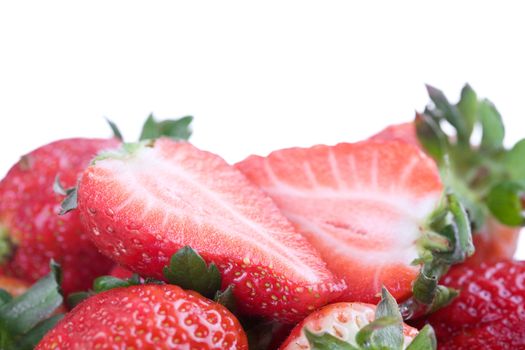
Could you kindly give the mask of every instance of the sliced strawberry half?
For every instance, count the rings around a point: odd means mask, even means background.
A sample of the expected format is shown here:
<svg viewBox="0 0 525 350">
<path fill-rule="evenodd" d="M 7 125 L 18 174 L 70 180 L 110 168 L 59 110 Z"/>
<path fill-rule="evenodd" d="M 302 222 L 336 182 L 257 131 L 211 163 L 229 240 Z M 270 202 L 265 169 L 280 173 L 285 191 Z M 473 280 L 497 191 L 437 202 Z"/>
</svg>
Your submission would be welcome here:
<svg viewBox="0 0 525 350">
<path fill-rule="evenodd" d="M 343 143 L 333 146 L 318 145 L 311 148 L 294 148 L 275 151 L 267 157 L 252 156 L 236 165 L 251 180 L 271 196 L 282 211 L 321 253 L 331 270 L 346 281 L 348 288 L 339 300 L 346 301 L 377 302 L 381 286 L 385 285 L 397 300 L 403 300 L 412 295 L 414 281 L 423 279 L 420 274 L 423 265 L 426 277 L 438 278 L 446 267 L 435 268 L 430 251 L 455 252 L 455 261 L 464 259 L 470 233 L 468 227 L 462 227 L 463 246 L 459 255 L 454 245 L 461 240 L 454 238 L 450 240 L 442 235 L 442 226 L 452 224 L 450 216 L 446 219 L 450 197 L 443 197 L 443 188 L 436 165 L 416 147 L 401 142 L 365 141 L 356 144 Z M 456 216 L 465 225 L 464 212 L 457 207 Z M 438 217 L 445 221 L 438 225 L 431 223 Z"/>
<path fill-rule="evenodd" d="M 426 86 L 432 103 L 421 113 L 417 113 L 414 122 L 389 126 L 370 138 L 376 140 L 397 140 L 418 146 L 433 158 L 442 171 L 444 183 L 456 193 L 468 211 L 474 232 L 474 241 L 477 253 L 468 261 L 473 265 L 478 265 L 482 262 L 494 262 L 503 259 L 511 259 L 515 253 L 521 227 L 525 226 L 525 169 L 523 161 L 525 154 L 525 140 L 521 140 L 510 148 L 504 146 L 505 130 L 501 116 L 494 105 L 488 99 L 480 99 L 470 85 L 465 85 L 461 92 L 461 99 L 456 103 L 451 103 L 441 91 L 431 86 Z M 475 137 L 479 131 L 481 138 Z"/>
<path fill-rule="evenodd" d="M 122 149 L 100 155 L 82 175 L 78 187 L 78 209 L 91 238 L 100 250 L 123 266 L 145 277 L 163 278 L 163 267 L 167 265 L 171 256 L 184 246 L 191 246 L 208 262 L 215 262 L 222 274 L 223 286 L 234 284 L 234 293 L 241 309 L 246 313 L 267 316 L 286 321 L 296 321 L 310 311 L 323 305 L 339 295 L 342 285 L 338 284 L 317 253 L 280 212 L 271 199 L 219 156 L 200 150 L 188 143 L 160 139 L 155 142 L 123 145 Z"/>
</svg>

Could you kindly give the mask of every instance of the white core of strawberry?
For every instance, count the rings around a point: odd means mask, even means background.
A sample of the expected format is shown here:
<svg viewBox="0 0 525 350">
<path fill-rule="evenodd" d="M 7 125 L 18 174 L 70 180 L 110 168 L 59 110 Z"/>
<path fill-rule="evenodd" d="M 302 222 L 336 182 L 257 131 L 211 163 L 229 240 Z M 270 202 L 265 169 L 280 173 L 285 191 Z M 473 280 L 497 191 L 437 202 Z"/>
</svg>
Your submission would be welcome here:
<svg viewBox="0 0 525 350">
<path fill-rule="evenodd" d="M 294 229 L 271 200 L 245 178 L 239 171 L 225 163 L 220 157 L 197 149 L 186 143 L 180 143 L 170 152 L 163 150 L 164 140 L 158 140 L 154 147 L 143 147 L 128 157 L 110 158 L 97 162 L 96 166 L 104 173 L 100 181 L 110 188 L 118 188 L 117 192 L 122 194 L 117 205 L 111 208 L 117 218 L 120 212 L 135 211 L 137 221 L 148 223 L 152 230 L 163 234 L 164 239 L 180 242 L 181 246 L 188 245 L 199 251 L 203 249 L 218 256 L 232 256 L 231 247 L 237 247 L 236 255 L 243 254 L 245 264 L 254 263 L 267 266 L 310 284 L 321 283 L 328 272 L 316 270 L 322 262 L 309 245 Z M 107 178 L 114 179 L 112 183 L 107 183 Z"/>
<path fill-rule="evenodd" d="M 387 191 L 380 191 L 376 188 L 368 188 L 357 185 L 351 189 L 342 183 L 340 190 L 324 187 L 318 184 L 308 189 L 291 187 L 274 176 L 270 176 L 274 181 L 271 187 L 262 187 L 272 197 L 287 217 L 299 227 L 304 234 L 334 252 L 359 258 L 361 262 L 377 265 L 379 261 L 387 263 L 396 262 L 408 265 L 419 256 L 416 242 L 421 236 L 425 221 L 439 203 L 441 194 L 435 192 L 423 197 L 410 197 L 405 189 L 393 188 Z M 266 170 L 271 175 L 272 169 L 267 165 Z"/>
<path fill-rule="evenodd" d="M 319 334 L 328 333 L 333 336 L 352 345 L 357 346 L 355 339 L 357 332 L 375 319 L 375 306 L 370 304 L 356 303 L 336 303 L 328 306 L 307 318 L 302 325 L 302 329 L 306 329 L 315 334 Z M 311 349 L 308 341 L 303 331 L 301 331 L 300 336 L 293 340 L 287 347 L 281 350 L 307 350 Z M 418 332 L 415 328 L 403 324 L 403 331 L 404 339 L 403 350 L 407 347 L 413 339 L 417 336 Z"/>
</svg>

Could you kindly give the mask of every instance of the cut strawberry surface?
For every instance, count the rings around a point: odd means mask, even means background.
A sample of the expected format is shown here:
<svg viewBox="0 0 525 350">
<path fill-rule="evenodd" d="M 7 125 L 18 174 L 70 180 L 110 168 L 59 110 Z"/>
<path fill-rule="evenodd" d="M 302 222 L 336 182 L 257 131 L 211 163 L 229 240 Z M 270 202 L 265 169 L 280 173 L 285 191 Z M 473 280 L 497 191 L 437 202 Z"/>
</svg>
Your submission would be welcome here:
<svg viewBox="0 0 525 350">
<path fill-rule="evenodd" d="M 224 287 L 233 283 L 235 296 L 242 310 L 247 313 L 268 316 L 287 321 L 296 321 L 308 312 L 327 303 L 339 294 L 341 288 L 316 252 L 280 212 L 271 199 L 249 181 L 236 169 L 214 154 L 200 150 L 188 143 L 160 139 L 156 141 L 125 145 L 122 149 L 100 155 L 81 177 L 78 189 L 78 208 L 85 225 L 98 248 L 123 266 L 144 276 L 162 278 L 162 271 L 172 254 L 184 246 L 191 246 L 208 262 L 215 262 L 222 274 Z"/>
<path fill-rule="evenodd" d="M 431 242 L 441 245 L 441 251 L 453 251 L 452 245 L 447 238 L 437 233 L 430 223 L 443 205 L 442 200 L 443 190 L 438 171 L 433 162 L 414 146 L 398 142 L 366 141 L 353 144 L 344 143 L 333 146 L 318 145 L 308 149 L 294 148 L 275 151 L 267 157 L 252 156 L 236 165 L 253 182 L 271 196 L 281 210 L 321 253 L 331 270 L 346 281 L 348 288 L 339 300 L 348 301 L 377 302 L 381 286 L 385 285 L 398 300 L 407 299 L 413 292 L 413 283 L 419 276 L 421 265 L 412 263 L 426 254 L 424 246 L 428 247 Z M 462 227 L 466 230 L 463 248 L 469 249 L 468 227 Z M 465 250 L 457 258 L 464 259 Z M 426 270 L 426 276 L 433 274 Z"/>
<path fill-rule="evenodd" d="M 429 350 L 436 349 L 436 342 L 433 330 L 430 326 L 425 326 L 420 332 L 416 329 L 404 324 L 396 302 L 386 289 L 383 289 L 381 294 L 382 298 L 377 307 L 371 304 L 345 302 L 328 305 L 310 315 L 293 329 L 290 335 L 281 346 L 279 350 L 305 350 L 328 349 L 363 350 L 367 349 L 400 350 L 405 349 L 409 350 L 422 349 Z"/>
<path fill-rule="evenodd" d="M 501 116 L 493 104 L 488 99 L 480 99 L 468 84 L 461 91 L 461 99 L 453 105 L 441 91 L 431 86 L 427 86 L 428 93 L 432 102 L 423 113 L 417 113 L 414 122 L 389 126 L 370 138 L 376 140 L 395 140 L 412 144 L 418 146 L 434 159 L 442 172 L 444 183 L 456 193 L 468 211 L 474 232 L 474 241 L 476 245 L 476 253 L 470 263 L 477 264 L 512 258 L 516 250 L 520 228 L 525 225 L 524 205 L 523 194 L 525 190 L 525 171 L 523 160 L 525 156 L 525 140 L 521 140 L 510 148 L 505 147 L 504 142 L 505 130 Z M 476 130 L 481 133 L 481 139 L 477 141 Z"/>
</svg>

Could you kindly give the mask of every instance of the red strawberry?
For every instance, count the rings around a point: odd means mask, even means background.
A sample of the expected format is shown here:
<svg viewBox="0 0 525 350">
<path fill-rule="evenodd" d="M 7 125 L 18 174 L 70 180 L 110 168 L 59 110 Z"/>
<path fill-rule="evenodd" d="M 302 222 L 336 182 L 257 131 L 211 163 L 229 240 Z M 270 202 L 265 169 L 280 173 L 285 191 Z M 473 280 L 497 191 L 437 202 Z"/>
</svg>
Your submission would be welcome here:
<svg viewBox="0 0 525 350">
<path fill-rule="evenodd" d="M 371 304 L 357 303 L 338 303 L 329 305 L 311 314 L 294 328 L 287 340 L 281 345 L 280 350 L 340 349 L 405 349 L 417 337 L 420 346 L 424 344 L 420 349 L 435 349 L 435 340 L 432 329 L 427 326 L 418 337 L 418 330 L 402 323 L 402 319 L 394 299 L 387 293 L 385 298 L 377 307 Z M 362 346 L 363 339 L 362 337 L 367 330 L 371 331 L 366 342 L 368 346 Z M 384 289 L 383 296 L 388 292 Z"/>
<path fill-rule="evenodd" d="M 237 170 L 216 155 L 197 149 L 189 143 L 160 139 L 153 143 L 127 144 L 121 149 L 103 154 L 83 173 L 78 188 L 78 209 L 93 242 L 106 254 L 123 266 L 145 277 L 163 278 L 162 273 L 171 256 L 184 246 L 191 246 L 208 262 L 215 262 L 222 275 L 223 287 L 233 283 L 235 296 L 242 310 L 247 313 L 268 316 L 286 321 L 296 321 L 312 310 L 327 303 L 339 294 L 341 287 L 335 284 L 333 277 L 315 251 L 282 215 L 272 201 L 253 185 Z"/>
<path fill-rule="evenodd" d="M 427 233 L 444 244 L 444 249 L 449 250 L 448 241 L 437 233 L 429 226 L 433 215 L 440 204 L 443 189 L 437 169 L 431 160 L 413 146 L 398 142 L 367 141 L 353 144 L 343 143 L 333 146 L 318 145 L 311 148 L 294 148 L 275 151 L 266 157 L 252 156 L 236 165 L 251 180 L 271 196 L 282 211 L 321 253 L 332 272 L 344 279 L 349 287 L 341 297 L 341 301 L 376 302 L 382 285 L 386 286 L 398 300 L 404 300 L 412 294 L 413 285 L 420 272 L 421 265 L 412 263 L 421 256 Z"/>
<path fill-rule="evenodd" d="M 110 271 L 109 275 L 117 278 L 124 279 L 131 278 L 133 274 L 131 271 L 118 265 L 117 265 Z"/>
<path fill-rule="evenodd" d="M 141 285 L 114 289 L 92 296 L 77 306 L 51 331 L 41 341 L 36 348 L 37 350 L 83 349 L 221 349 L 248 350 L 246 336 L 237 319 L 223 306 L 213 302 L 192 291 L 185 291 L 175 285 Z"/>
<path fill-rule="evenodd" d="M 101 274 L 107 273 L 112 264 L 108 259 L 99 254 L 82 230 L 78 213 L 70 213 L 61 217 L 57 215 L 63 197 L 54 193 L 53 186 L 56 176 L 65 186 L 74 186 L 79 175 L 98 151 L 116 146 L 119 142 L 114 139 L 81 139 L 77 138 L 57 141 L 39 148 L 21 158 L 19 162 L 13 166 L 4 179 L 0 183 L 0 230 L 3 241 L 2 246 L 8 246 L 1 257 L 11 273 L 30 282 L 35 281 L 49 271 L 49 260 L 53 258 L 64 266 L 64 275 L 63 288 L 66 293 L 90 287 L 93 278 Z"/>
<path fill-rule="evenodd" d="M 437 336 L 445 349 L 525 349 L 525 262 L 519 261 L 503 261 L 492 264 L 482 264 L 478 266 L 459 266 L 451 271 L 443 280 L 444 285 L 461 290 L 458 298 L 450 305 L 431 315 L 427 320 L 435 328 Z"/>
<path fill-rule="evenodd" d="M 375 140 L 384 140 L 405 142 L 416 146 L 420 148 L 420 143 L 417 137 L 416 128 L 414 122 L 406 122 L 404 123 L 391 125 L 387 127 L 378 133 L 369 138 Z"/>
<path fill-rule="evenodd" d="M 0 289 L 3 289 L 13 296 L 17 296 L 23 294 L 29 287 L 28 283 L 16 278 L 5 276 L 0 275 Z"/>
<path fill-rule="evenodd" d="M 512 258 L 516 250 L 520 229 L 525 223 L 525 218 L 523 214 L 524 198 L 520 198 L 525 190 L 525 171 L 522 160 L 525 156 L 525 139 L 508 149 L 503 146 L 504 130 L 502 119 L 495 107 L 487 100 L 479 100 L 470 86 L 466 85 L 461 92 L 461 100 L 456 104 L 451 104 L 442 92 L 432 87 L 427 87 L 433 105 L 417 116 L 415 122 L 391 125 L 370 139 L 395 140 L 410 143 L 422 148 L 435 159 L 446 175 L 443 181 L 457 193 L 469 212 L 474 229 L 474 241 L 477 253 L 468 261 L 472 264 L 476 264 Z M 476 141 L 473 136 L 476 127 L 481 130 L 482 136 L 481 141 Z M 445 132 L 444 126 L 452 127 L 456 131 L 452 134 Z M 448 157 L 445 162 L 444 158 L 446 153 Z"/>
</svg>

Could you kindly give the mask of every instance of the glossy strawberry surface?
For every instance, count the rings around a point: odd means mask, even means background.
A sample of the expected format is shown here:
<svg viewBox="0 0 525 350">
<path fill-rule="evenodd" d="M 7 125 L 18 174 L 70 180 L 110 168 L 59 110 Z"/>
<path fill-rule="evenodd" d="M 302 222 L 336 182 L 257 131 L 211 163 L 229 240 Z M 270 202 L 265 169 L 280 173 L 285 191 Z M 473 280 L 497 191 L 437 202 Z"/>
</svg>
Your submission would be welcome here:
<svg viewBox="0 0 525 350">
<path fill-rule="evenodd" d="M 116 349 L 155 349 L 248 350 L 246 336 L 237 319 L 223 306 L 204 298 L 195 292 L 187 291 L 172 285 L 143 285 L 115 289 L 92 296 L 73 309 L 37 346 L 37 350 Z"/>
<path fill-rule="evenodd" d="M 33 282 L 47 273 L 50 259 L 54 259 L 63 266 L 63 288 L 66 293 L 88 288 L 93 278 L 108 271 L 112 264 L 109 260 L 100 254 L 85 234 L 81 225 L 78 213 L 72 212 L 59 217 L 60 204 L 64 197 L 53 192 L 53 185 L 57 175 L 65 188 L 75 186 L 79 175 L 99 151 L 116 146 L 119 141 L 112 139 L 85 139 L 75 138 L 57 141 L 41 147 L 22 157 L 20 161 L 14 165 L 0 184 L 0 229 L 11 243 L 11 251 L 3 256 L 6 269 L 9 273 L 28 281 Z"/>
<path fill-rule="evenodd" d="M 447 307 L 433 314 L 428 318 L 428 322 L 435 328 L 438 339 L 443 349 L 525 349 L 525 262 L 505 260 L 495 263 L 476 266 L 459 266 L 453 269 L 443 280 L 443 284 L 460 290 L 460 295 Z"/>
</svg>

